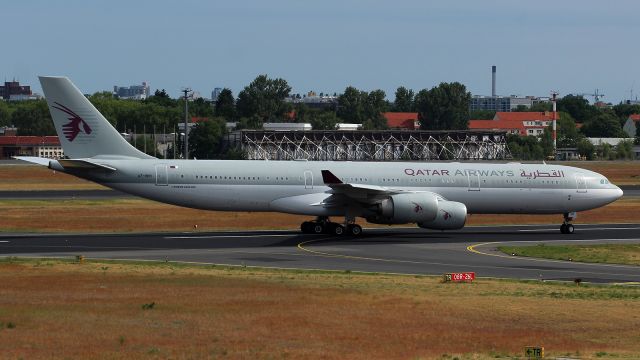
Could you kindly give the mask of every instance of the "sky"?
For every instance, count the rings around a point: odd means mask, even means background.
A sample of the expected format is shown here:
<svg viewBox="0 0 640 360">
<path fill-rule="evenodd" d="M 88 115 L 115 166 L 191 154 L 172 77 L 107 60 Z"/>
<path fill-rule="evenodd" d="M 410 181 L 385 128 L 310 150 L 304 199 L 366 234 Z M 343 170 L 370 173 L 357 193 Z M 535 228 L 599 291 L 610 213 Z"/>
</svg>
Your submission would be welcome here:
<svg viewBox="0 0 640 360">
<path fill-rule="evenodd" d="M 473 95 L 491 95 L 491 65 L 497 65 L 497 91 L 498 95 L 547 96 L 553 89 L 563 95 L 599 91 L 605 94 L 604 100 L 615 104 L 640 94 L 640 21 L 640 0 L 599 1 L 591 0 L 540 1 L 488 0 L 433 1 L 421 0 L 368 1 L 348 0 L 305 1 L 301 0 L 151 1 L 32 0 L 28 1 L 3 1 L 0 10 L 4 32 L 0 55 L 0 74 L 6 81 L 16 79 L 41 94 L 37 75 L 66 75 L 86 94 L 149 81 L 152 89 L 164 89 L 175 98 L 183 87 L 190 87 L 209 98 L 214 87 L 229 87 L 235 95 L 260 74 L 287 79 L 293 93 L 317 92 L 340 93 L 350 85 L 362 90 L 383 89 L 392 102 L 396 88 L 402 86 L 416 90 L 432 88 L 442 82 L 462 82 Z"/>
</svg>

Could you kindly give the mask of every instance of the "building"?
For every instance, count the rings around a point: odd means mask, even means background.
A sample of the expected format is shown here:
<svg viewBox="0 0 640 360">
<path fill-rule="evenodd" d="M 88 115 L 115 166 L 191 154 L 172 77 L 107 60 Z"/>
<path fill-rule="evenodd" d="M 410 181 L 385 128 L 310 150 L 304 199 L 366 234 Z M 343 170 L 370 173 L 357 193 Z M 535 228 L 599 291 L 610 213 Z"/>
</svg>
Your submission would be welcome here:
<svg viewBox="0 0 640 360">
<path fill-rule="evenodd" d="M 626 121 L 623 126 L 623 130 L 626 132 L 629 137 L 636 137 L 638 127 L 640 126 L 640 114 L 631 114 Z"/>
<path fill-rule="evenodd" d="M 58 136 L 0 136 L 0 159 L 10 159 L 14 156 L 34 156 L 53 159 L 58 159 L 63 157 L 64 155 Z"/>
<path fill-rule="evenodd" d="M 338 104 L 338 96 L 321 93 L 318 95 L 313 91 L 309 91 L 305 96 L 300 96 L 299 94 L 288 97 L 284 101 L 295 104 L 304 104 L 310 108 L 317 109 L 333 109 L 335 110 Z"/>
<path fill-rule="evenodd" d="M 469 120 L 469 130 L 497 130 L 504 131 L 511 134 L 517 134 L 521 136 L 537 136 L 543 134 L 545 128 L 552 125 L 553 116 L 553 112 L 497 112 L 492 120 Z"/>
<path fill-rule="evenodd" d="M 509 122 L 498 120 L 469 120 L 469 130 L 484 130 L 503 131 L 509 134 L 519 135 L 524 136 L 526 132 L 522 123 L 520 122 Z"/>
<path fill-rule="evenodd" d="M 128 87 L 122 87 L 114 86 L 113 94 L 117 96 L 122 99 L 127 99 L 142 100 L 147 99 L 150 95 L 150 88 L 148 82 L 142 82 L 142 85 L 132 85 Z"/>
<path fill-rule="evenodd" d="M 416 130 L 420 129 L 420 123 L 418 120 L 418 112 L 384 112 L 383 115 L 387 121 L 387 125 L 389 129 L 399 129 Z"/>
<path fill-rule="evenodd" d="M 216 102 L 220 94 L 223 89 L 221 88 L 215 87 L 211 94 L 211 100 L 212 102 Z"/>
<path fill-rule="evenodd" d="M 471 99 L 469 107 L 470 111 L 480 110 L 502 112 L 510 112 L 516 109 L 520 106 L 527 108 L 531 108 L 532 105 L 542 102 L 548 101 L 548 99 L 534 96 L 518 97 L 514 95 L 508 96 L 484 96 L 474 95 Z"/>
<path fill-rule="evenodd" d="M 31 92 L 30 86 L 24 85 L 20 85 L 19 82 L 14 80 L 14 81 L 7 82 L 5 81 L 3 86 L 0 86 L 0 95 L 3 100 L 15 101 L 28 100 L 36 100 L 42 98 L 38 95 Z"/>
<path fill-rule="evenodd" d="M 312 130 L 312 125 L 309 123 L 263 123 L 263 129 L 266 131 L 308 131 Z"/>
</svg>

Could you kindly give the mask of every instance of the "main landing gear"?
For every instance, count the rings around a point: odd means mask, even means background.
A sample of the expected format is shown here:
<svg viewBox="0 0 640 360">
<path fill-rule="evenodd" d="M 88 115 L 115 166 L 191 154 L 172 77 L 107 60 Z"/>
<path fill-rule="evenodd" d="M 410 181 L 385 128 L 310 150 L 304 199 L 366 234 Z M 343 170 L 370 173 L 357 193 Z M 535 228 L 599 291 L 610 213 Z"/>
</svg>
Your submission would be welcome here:
<svg viewBox="0 0 640 360">
<path fill-rule="evenodd" d="M 360 225 L 353 223 L 347 222 L 346 226 L 339 223 L 330 222 L 328 217 L 319 217 L 314 221 L 306 221 L 301 224 L 301 232 L 309 234 L 328 234 L 340 236 L 344 235 L 359 236 L 362 234 L 362 229 Z"/>
<path fill-rule="evenodd" d="M 560 228 L 560 232 L 563 234 L 573 234 L 575 229 L 574 230 L 574 226 L 569 222 L 573 220 L 573 216 L 572 218 L 569 213 L 565 213 L 564 215 L 563 213 L 564 219 L 563 223 Z"/>
</svg>

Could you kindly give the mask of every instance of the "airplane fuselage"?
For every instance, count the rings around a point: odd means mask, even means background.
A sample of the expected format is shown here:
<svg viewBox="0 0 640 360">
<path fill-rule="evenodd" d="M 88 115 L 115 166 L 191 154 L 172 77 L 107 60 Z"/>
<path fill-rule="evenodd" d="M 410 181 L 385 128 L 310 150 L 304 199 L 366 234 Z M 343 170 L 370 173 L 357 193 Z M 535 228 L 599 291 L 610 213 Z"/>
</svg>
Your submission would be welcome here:
<svg viewBox="0 0 640 360">
<path fill-rule="evenodd" d="M 396 162 L 318 162 L 296 161 L 171 160 L 153 159 L 127 160 L 94 160 L 98 163 L 113 167 L 118 171 L 70 171 L 75 175 L 86 178 L 112 188 L 154 200 L 198 209 L 233 211 L 276 211 L 319 216 L 331 216 L 344 215 L 344 209 L 322 207 L 320 203 L 330 195 L 330 188 L 323 183 L 321 170 L 328 169 L 345 183 L 373 186 L 408 192 L 434 192 L 449 200 L 464 203 L 471 214 L 500 213 L 556 214 L 587 210 L 607 204 L 621 197 L 622 191 L 600 174 L 579 168 L 557 165 L 508 163 L 487 164 L 483 163 L 434 162 L 430 163 Z M 319 205 L 310 207 L 311 202 Z"/>
</svg>

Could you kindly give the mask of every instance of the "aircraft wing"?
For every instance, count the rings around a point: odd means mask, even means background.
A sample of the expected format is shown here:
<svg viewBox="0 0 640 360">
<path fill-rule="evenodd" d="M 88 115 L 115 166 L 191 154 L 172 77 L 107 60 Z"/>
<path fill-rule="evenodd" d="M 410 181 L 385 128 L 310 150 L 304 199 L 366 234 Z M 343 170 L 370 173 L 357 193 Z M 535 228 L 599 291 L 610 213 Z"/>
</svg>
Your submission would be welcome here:
<svg viewBox="0 0 640 360">
<path fill-rule="evenodd" d="M 324 184 L 331 188 L 330 193 L 334 195 L 324 202 L 335 202 L 340 203 L 344 202 L 345 198 L 352 199 L 364 203 L 372 203 L 378 201 L 381 197 L 385 197 L 391 195 L 406 192 L 401 190 L 373 185 L 361 184 L 345 183 L 342 181 L 329 170 L 321 170 Z"/>
</svg>

